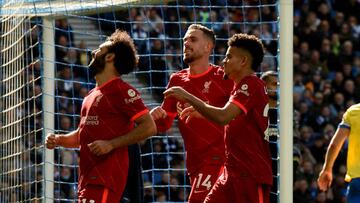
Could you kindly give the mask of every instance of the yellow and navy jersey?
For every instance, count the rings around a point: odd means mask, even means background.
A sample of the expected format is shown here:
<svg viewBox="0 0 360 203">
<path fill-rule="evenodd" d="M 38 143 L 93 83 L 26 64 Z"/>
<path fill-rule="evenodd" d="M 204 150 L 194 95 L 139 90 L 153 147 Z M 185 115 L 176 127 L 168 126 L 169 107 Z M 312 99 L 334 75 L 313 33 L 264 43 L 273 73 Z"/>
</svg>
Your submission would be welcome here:
<svg viewBox="0 0 360 203">
<path fill-rule="evenodd" d="M 348 143 L 347 169 L 347 173 L 345 179 L 346 181 L 350 181 L 353 178 L 359 178 L 360 176 L 360 163 L 359 159 L 360 149 L 360 103 L 352 106 L 348 108 L 346 112 L 344 113 L 342 122 L 339 124 L 339 128 L 346 128 L 350 130 Z"/>
</svg>

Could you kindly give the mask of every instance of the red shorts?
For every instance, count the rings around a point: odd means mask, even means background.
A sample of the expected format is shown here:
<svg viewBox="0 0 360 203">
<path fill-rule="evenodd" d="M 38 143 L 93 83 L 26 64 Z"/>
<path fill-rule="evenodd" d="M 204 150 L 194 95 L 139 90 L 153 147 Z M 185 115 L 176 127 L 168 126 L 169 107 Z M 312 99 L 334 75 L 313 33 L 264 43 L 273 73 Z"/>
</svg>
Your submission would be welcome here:
<svg viewBox="0 0 360 203">
<path fill-rule="evenodd" d="M 78 202 L 81 203 L 102 203 L 115 202 L 119 202 L 122 195 L 121 193 L 119 194 L 116 193 L 111 190 L 110 189 L 100 185 L 86 185 L 85 188 L 78 192 Z"/>
<path fill-rule="evenodd" d="M 204 203 L 216 203 L 220 202 L 225 203 L 269 203 L 270 197 L 270 185 L 260 185 L 254 181 L 254 179 L 248 176 L 246 177 L 237 177 L 235 178 L 226 176 L 226 168 L 223 173 L 219 178 L 206 198 Z"/>
<path fill-rule="evenodd" d="M 223 165 L 219 165 L 211 164 L 213 165 L 208 164 L 210 165 L 205 165 L 199 170 L 195 173 L 190 176 L 190 182 L 192 186 L 192 187 L 188 201 L 188 203 L 203 203 L 204 200 L 207 195 L 208 194 L 218 178 L 222 171 Z"/>
</svg>

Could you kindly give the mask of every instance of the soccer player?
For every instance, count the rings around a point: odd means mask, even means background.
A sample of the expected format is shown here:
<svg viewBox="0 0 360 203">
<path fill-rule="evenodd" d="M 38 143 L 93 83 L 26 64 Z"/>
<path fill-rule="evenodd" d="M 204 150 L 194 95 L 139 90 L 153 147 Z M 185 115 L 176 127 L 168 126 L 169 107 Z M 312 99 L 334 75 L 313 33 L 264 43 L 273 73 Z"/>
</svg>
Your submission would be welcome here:
<svg viewBox="0 0 360 203">
<path fill-rule="evenodd" d="M 117 30 L 103 43 L 97 49 L 92 52 L 92 60 L 89 65 L 89 69 L 94 74 L 96 82 L 96 87 L 90 91 L 84 99 L 81 110 L 81 120 L 78 129 L 67 134 L 49 134 L 46 139 L 46 144 L 47 148 L 52 149 L 57 146 L 68 147 L 73 148 L 80 147 L 80 153 L 78 197 L 78 202 L 119 202 L 126 184 L 128 172 L 128 145 L 136 143 L 156 133 L 156 126 L 148 110 L 144 105 L 138 91 L 122 80 L 119 76 L 126 74 L 133 70 L 137 64 L 137 59 L 135 47 L 131 38 L 126 32 Z"/>
<path fill-rule="evenodd" d="M 277 107 L 277 100 L 278 96 L 277 96 L 278 78 L 278 74 L 274 71 L 267 71 L 263 73 L 260 78 L 265 82 L 268 94 L 269 100 L 269 106 L 275 108 Z"/>
<path fill-rule="evenodd" d="M 325 158 L 325 162 L 322 170 L 319 175 L 318 182 L 319 189 L 325 191 L 330 188 L 333 179 L 332 170 L 335 161 L 344 142 L 348 138 L 347 166 L 347 172 L 345 177 L 345 181 L 349 182 L 347 194 L 347 203 L 356 203 L 360 202 L 360 162 L 359 158 L 360 140 L 360 103 L 353 105 L 347 109 L 343 116 L 343 118 L 328 147 Z"/>
<path fill-rule="evenodd" d="M 278 75 L 275 71 L 267 71 L 262 74 L 260 78 L 265 82 L 269 99 L 269 109 L 268 113 L 269 123 L 268 129 L 266 137 L 269 141 L 270 150 L 271 154 L 271 158 L 276 158 L 272 160 L 272 167 L 273 175 L 276 176 L 278 169 L 278 142 L 277 144 L 278 136 L 277 120 L 278 116 L 277 113 L 278 103 L 277 99 Z M 273 178 L 274 183 L 272 186 L 270 196 L 270 202 L 277 202 L 278 198 L 277 190 L 278 191 L 276 182 L 279 178 Z"/>
<path fill-rule="evenodd" d="M 230 203 L 258 203 L 260 202 L 269 203 L 269 197 L 270 187 L 272 183 L 272 176 L 270 152 L 268 141 L 264 139 L 268 126 L 268 98 L 264 82 L 255 75 L 255 73 L 263 59 L 264 53 L 263 45 L 259 39 L 253 35 L 241 34 L 235 34 L 228 41 L 228 48 L 223 62 L 226 76 L 236 83 L 229 100 L 224 107 L 216 107 L 206 103 L 180 87 L 173 87 L 165 91 L 165 99 L 169 99 L 174 97 L 180 100 L 188 102 L 192 107 L 184 109 L 180 117 L 186 116 L 192 113 L 194 108 L 205 117 L 214 122 L 225 126 L 225 138 L 226 158 L 224 170 L 219 178 L 206 198 L 204 202 L 209 203 L 227 202 Z"/>
<path fill-rule="evenodd" d="M 234 84 L 231 80 L 223 80 L 224 73 L 222 68 L 209 63 L 209 58 L 215 45 L 215 36 L 213 31 L 204 26 L 197 24 L 192 24 L 188 29 L 184 37 L 183 52 L 183 60 L 189 67 L 171 75 L 167 89 L 176 86 L 180 86 L 198 97 L 203 101 L 214 106 L 223 106 L 227 101 Z M 189 176 L 192 187 L 188 201 L 191 203 L 203 202 L 206 196 L 212 187 L 220 173 L 225 159 L 224 138 L 224 127 L 207 120 L 194 113 L 190 116 L 183 119 L 178 119 L 178 126 L 185 143 L 187 172 Z M 158 131 L 164 132 L 170 128 L 175 117 L 185 108 L 189 106 L 187 102 L 178 100 L 174 98 L 165 98 L 162 105 L 151 110 L 151 114 L 156 122 Z"/>
</svg>

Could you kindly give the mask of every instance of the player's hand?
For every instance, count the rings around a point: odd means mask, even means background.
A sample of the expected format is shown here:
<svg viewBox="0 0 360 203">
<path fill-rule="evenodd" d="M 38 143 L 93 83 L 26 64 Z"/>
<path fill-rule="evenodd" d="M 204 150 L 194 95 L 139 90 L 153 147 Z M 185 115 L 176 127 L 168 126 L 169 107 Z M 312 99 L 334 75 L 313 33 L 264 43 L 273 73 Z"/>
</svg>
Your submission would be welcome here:
<svg viewBox="0 0 360 203">
<path fill-rule="evenodd" d="M 150 111 L 150 115 L 152 116 L 153 120 L 157 120 L 162 118 L 166 118 L 167 114 L 165 110 L 160 106 L 156 107 Z"/>
<path fill-rule="evenodd" d="M 52 133 L 48 133 L 46 137 L 45 144 L 48 149 L 54 149 L 57 145 L 58 143 L 58 139 L 56 135 Z"/>
<path fill-rule="evenodd" d="M 189 103 L 185 103 L 181 104 L 180 102 L 177 102 L 176 109 L 177 107 L 177 114 L 180 115 L 184 109 L 191 106 Z"/>
<path fill-rule="evenodd" d="M 188 107 L 182 110 L 182 112 L 181 112 L 179 117 L 181 120 L 186 119 L 185 122 L 186 123 L 187 123 L 193 118 L 204 118 L 200 113 L 193 108 L 193 106 L 189 106 L 191 107 Z"/>
<path fill-rule="evenodd" d="M 92 153 L 98 156 L 107 154 L 113 150 L 113 147 L 110 141 L 106 140 L 97 140 L 87 145 Z"/>
<path fill-rule="evenodd" d="M 325 191 L 329 189 L 331 185 L 333 177 L 332 172 L 322 170 L 319 175 L 319 177 L 317 181 L 318 185 L 320 190 Z"/>
<path fill-rule="evenodd" d="M 164 92 L 165 100 L 168 97 L 175 97 L 176 99 L 184 101 L 190 94 L 185 90 L 181 87 L 175 87 L 177 86 L 173 87 L 172 87 L 168 89 Z"/>
</svg>

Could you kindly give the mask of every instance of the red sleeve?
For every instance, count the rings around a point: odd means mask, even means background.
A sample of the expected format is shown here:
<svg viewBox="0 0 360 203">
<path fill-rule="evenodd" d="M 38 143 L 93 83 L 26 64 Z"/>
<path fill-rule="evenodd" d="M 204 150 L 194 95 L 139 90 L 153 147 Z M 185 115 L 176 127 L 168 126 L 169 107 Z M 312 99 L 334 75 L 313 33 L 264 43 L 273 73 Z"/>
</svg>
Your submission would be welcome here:
<svg viewBox="0 0 360 203">
<path fill-rule="evenodd" d="M 239 107 L 244 113 L 245 114 L 247 114 L 247 108 L 239 102 L 236 100 L 232 98 L 230 100 L 231 104 L 232 103 Z"/>
<path fill-rule="evenodd" d="M 155 121 L 157 128 L 159 132 L 165 132 L 170 128 L 171 128 L 173 121 L 177 115 L 177 107 L 176 109 L 177 100 L 173 98 L 167 98 L 166 100 L 165 98 L 161 106 L 167 113 L 167 117 L 163 119 L 159 119 L 156 121 Z M 169 82 L 166 89 L 169 89 L 170 87 L 177 86 L 176 79 L 176 73 L 175 73 L 170 76 Z"/>
<path fill-rule="evenodd" d="M 121 89 L 121 94 L 122 96 L 123 97 L 119 98 L 118 106 L 121 110 L 124 113 L 133 121 L 142 115 L 148 112 L 147 108 L 144 104 L 142 100 L 139 92 L 134 88 L 129 85 L 124 85 Z"/>
<path fill-rule="evenodd" d="M 145 109 L 141 111 L 134 115 L 131 119 L 133 121 L 137 120 L 136 119 L 149 112 L 149 110 L 147 109 Z"/>
<path fill-rule="evenodd" d="M 229 101 L 239 107 L 245 114 L 255 106 L 257 102 L 256 97 L 256 92 L 253 90 L 256 90 L 256 84 L 255 84 L 250 80 L 244 80 L 239 83 L 233 91 Z"/>
<path fill-rule="evenodd" d="M 157 127 L 157 130 L 160 132 L 165 132 L 170 128 L 171 128 L 173 121 L 176 116 L 176 115 L 167 114 L 169 115 L 165 118 L 156 120 L 155 122 Z"/>
</svg>

